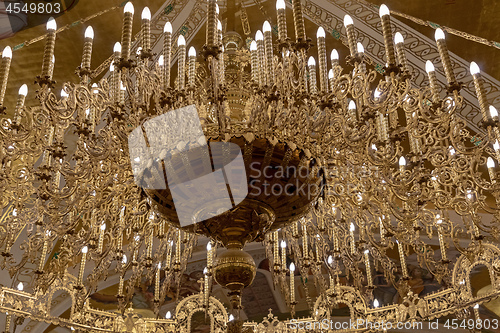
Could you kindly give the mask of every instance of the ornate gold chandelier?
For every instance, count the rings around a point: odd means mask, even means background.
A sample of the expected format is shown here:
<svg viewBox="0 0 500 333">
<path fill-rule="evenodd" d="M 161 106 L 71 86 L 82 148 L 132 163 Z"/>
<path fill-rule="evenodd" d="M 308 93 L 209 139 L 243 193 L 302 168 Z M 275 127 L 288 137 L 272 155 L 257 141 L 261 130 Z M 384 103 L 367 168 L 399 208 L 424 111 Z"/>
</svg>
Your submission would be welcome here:
<svg viewBox="0 0 500 333">
<path fill-rule="evenodd" d="M 108 76 L 93 84 L 90 79 L 93 30 L 87 27 L 79 83 L 64 83 L 60 96 L 54 94 L 53 59 L 57 26 L 53 19 L 49 19 L 36 105 L 25 105 L 27 86 L 21 86 L 13 115 L 0 121 L 0 185 L 4 217 L 0 222 L 0 268 L 11 273 L 16 288 L 0 288 L 0 310 L 7 315 L 5 331 L 27 318 L 88 332 L 183 332 L 189 330 L 191 312 L 202 308 L 211 319 L 212 332 L 271 332 L 293 332 L 292 320 L 280 321 L 271 316 L 259 324 L 240 320 L 241 291 L 252 283 L 256 273 L 255 261 L 242 247 L 251 242 L 263 242 L 275 286 L 281 290 L 294 318 L 297 284 L 312 278 L 319 296 L 313 299 L 305 288 L 311 315 L 302 323 L 330 320 L 332 307 L 347 303 L 351 319 L 389 323 L 430 320 L 451 314 L 461 319 L 480 319 L 476 306 L 500 295 L 500 257 L 498 219 L 500 189 L 496 169 L 500 159 L 498 112 L 486 99 L 479 67 L 473 62 L 470 67 L 483 119 L 483 132 L 472 133 L 457 112 L 464 105 L 460 83 L 454 75 L 442 29 L 436 29 L 436 42 L 449 86 L 441 94 L 433 63 L 427 61 L 428 88 L 415 88 L 406 61 L 403 36 L 397 32 L 393 38 L 388 7 L 379 7 L 387 63 L 381 75 L 356 39 L 355 23 L 348 14 L 343 18 L 350 53 L 343 68 L 336 50 L 327 50 L 324 28 L 317 29 L 317 57 L 310 56 L 311 39 L 306 37 L 301 1 L 292 0 L 295 40 L 288 37 L 284 0 L 277 0 L 277 39 L 268 20 L 248 46 L 235 31 L 222 32 L 216 0 L 208 0 L 206 43 L 197 55 L 181 34 L 174 34 L 170 22 L 165 25 L 162 55 L 154 55 L 151 49 L 151 13 L 144 8 L 139 44 L 132 43 L 133 5 L 125 4 L 121 44 L 116 44 Z M 179 283 L 199 236 L 208 237 L 206 266 L 201 292 L 179 301 L 174 315 L 159 313 L 169 287 Z M 104 279 L 119 274 L 118 298 L 120 313 L 94 310 L 86 301 Z M 177 193 L 171 182 L 182 184 L 220 170 L 240 157 L 243 162 L 213 185 L 231 188 L 231 208 L 212 196 L 213 188 L 199 182 Z M 414 253 L 419 266 L 428 270 L 443 287 L 437 292 L 420 297 L 413 290 L 406 258 Z M 129 304 L 136 285 L 143 281 L 154 287 L 155 318 L 140 318 Z M 397 290 L 401 302 L 381 304 L 374 296 L 374 271 L 379 271 Z M 470 271 L 479 264 L 487 266 L 492 285 L 491 293 L 479 296 L 472 294 Z M 70 318 L 53 317 L 49 308 L 52 295 L 63 288 L 72 300 Z M 12 53 L 6 47 L 0 66 L 0 103 L 4 101 Z M 213 280 L 228 290 L 229 310 L 210 294 Z M 176 194 L 188 197 L 194 223 L 184 223 Z M 29 265 L 35 265 L 33 285 L 20 284 L 14 278 Z M 243 174 L 245 195 L 239 197 L 233 186 Z M 148 140 L 146 149 L 131 138 L 139 131 Z M 176 116 L 180 110 L 195 110 L 195 118 Z M 154 150 L 157 143 L 177 143 L 165 149 Z M 205 142 L 201 146 L 196 124 L 198 120 Z M 170 70 L 177 58 L 177 76 Z M 314 326 L 313 331 L 327 331 Z"/>
</svg>

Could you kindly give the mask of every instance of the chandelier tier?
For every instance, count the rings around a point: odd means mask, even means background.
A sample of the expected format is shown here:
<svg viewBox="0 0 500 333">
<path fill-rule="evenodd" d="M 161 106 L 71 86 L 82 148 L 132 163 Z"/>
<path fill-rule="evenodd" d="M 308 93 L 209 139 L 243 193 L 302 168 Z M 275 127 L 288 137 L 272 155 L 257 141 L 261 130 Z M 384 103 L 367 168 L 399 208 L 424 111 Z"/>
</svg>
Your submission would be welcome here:
<svg viewBox="0 0 500 333">
<path fill-rule="evenodd" d="M 208 0 L 206 43 L 200 51 L 187 47 L 183 34 L 174 34 L 172 24 L 165 23 L 163 52 L 157 59 L 151 48 L 151 12 L 144 8 L 139 44 L 132 43 L 133 5 L 125 4 L 121 43 L 116 44 L 108 76 L 95 83 L 90 82 L 93 28 L 86 29 L 79 83 L 64 82 L 60 96 L 55 95 L 53 77 L 57 23 L 49 18 L 41 76 L 37 77 L 36 105 L 25 105 L 27 86 L 22 85 L 11 118 L 3 117 L 0 128 L 0 185 L 4 218 L 0 222 L 0 269 L 10 272 L 15 288 L 0 288 L 0 310 L 9 313 L 5 331 L 25 318 L 93 332 L 177 332 L 189 329 L 191 312 L 203 308 L 212 319 L 212 332 L 240 332 L 244 327 L 255 332 L 291 332 L 290 320 L 280 322 L 271 315 L 261 324 L 241 322 L 241 291 L 252 283 L 256 273 L 255 259 L 242 249 L 249 242 L 263 241 L 275 286 L 281 290 L 294 318 L 297 303 L 296 286 L 303 281 L 312 321 L 328 319 L 335 304 L 348 304 L 353 321 L 359 318 L 389 322 L 427 320 L 447 315 L 478 319 L 477 305 L 500 295 L 500 250 L 497 245 L 500 190 L 496 169 L 500 159 L 498 112 L 486 100 L 480 70 L 474 62 L 470 66 L 483 118 L 484 133 L 473 133 L 457 114 L 464 102 L 450 62 L 443 31 L 436 28 L 436 42 L 449 86 L 441 93 L 433 63 L 427 62 L 428 88 L 414 88 L 405 56 L 404 39 L 398 31 L 393 38 L 388 7 L 379 7 L 387 62 L 383 73 L 378 73 L 356 37 L 355 21 L 347 14 L 343 20 L 350 54 L 342 68 L 337 50 L 328 50 L 324 28 L 317 29 L 317 57 L 310 56 L 312 40 L 306 37 L 300 0 L 291 0 L 296 41 L 288 37 L 285 2 L 277 0 L 276 39 L 271 23 L 266 20 L 247 49 L 238 32 L 222 32 L 216 0 Z M 182 223 L 170 180 L 182 183 L 221 168 L 217 163 L 236 161 L 240 152 L 243 163 L 237 171 L 245 175 L 245 195 L 229 209 L 209 196 L 210 188 L 192 187 L 190 199 L 204 199 L 207 205 L 195 205 L 192 224 Z M 200 235 L 208 237 L 206 266 L 201 292 L 179 301 L 175 317 L 160 312 L 169 288 L 178 285 Z M 189 117 L 172 117 L 149 136 L 148 149 L 156 142 L 179 142 L 174 147 L 147 155 L 130 139 L 136 129 L 145 134 L 156 120 L 194 107 L 210 153 L 199 148 L 200 136 L 194 136 L 197 126 Z M 102 281 L 118 274 L 119 314 L 92 309 L 87 301 Z M 410 255 L 442 285 L 441 291 L 421 297 L 413 291 L 407 261 Z M 154 285 L 155 318 L 140 318 L 129 305 L 137 284 Z M 399 294 L 401 304 L 382 304 L 374 298 L 374 271 L 380 271 Z M 493 287 L 489 294 L 477 296 L 472 293 L 470 271 L 479 264 L 487 266 Z M 58 288 L 64 288 L 73 300 L 69 319 L 51 317 L 50 298 Z M 4 101 L 12 54 L 7 46 L 2 55 L 0 78 L 0 102 Z M 231 315 L 210 293 L 213 280 L 228 289 Z M 17 276 L 27 268 L 37 275 L 31 285 L 18 285 Z M 312 283 L 320 295 L 313 299 L 308 290 Z M 169 185 L 153 187 L 167 174 Z M 177 76 L 170 69 L 177 58 Z M 228 183 L 227 174 L 217 185 Z"/>
</svg>

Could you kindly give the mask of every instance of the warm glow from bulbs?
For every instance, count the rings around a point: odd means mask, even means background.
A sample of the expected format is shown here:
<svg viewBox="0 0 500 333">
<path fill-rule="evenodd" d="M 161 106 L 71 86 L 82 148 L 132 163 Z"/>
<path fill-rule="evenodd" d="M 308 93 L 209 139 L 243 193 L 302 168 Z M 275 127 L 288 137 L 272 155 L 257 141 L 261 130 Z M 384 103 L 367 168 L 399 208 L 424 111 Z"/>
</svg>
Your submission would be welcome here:
<svg viewBox="0 0 500 333">
<path fill-rule="evenodd" d="M 271 26 L 269 22 L 267 21 L 265 21 L 263 25 L 263 30 L 264 34 L 266 32 L 271 32 Z"/>
<path fill-rule="evenodd" d="M 444 33 L 442 29 L 438 28 L 437 30 L 436 28 L 435 35 L 435 39 L 436 41 L 440 40 L 444 40 L 445 38 L 445 37 Z"/>
<path fill-rule="evenodd" d="M 194 47 L 190 47 L 189 51 L 188 52 L 188 56 L 191 57 L 196 57 L 196 51 Z"/>
<path fill-rule="evenodd" d="M 164 56 L 162 55 L 160 55 L 158 59 L 158 64 L 159 66 L 163 66 L 164 64 Z"/>
<path fill-rule="evenodd" d="M 487 160 L 487 168 L 493 168 L 495 167 L 495 163 L 493 159 L 490 157 L 488 157 Z"/>
<path fill-rule="evenodd" d="M 334 74 L 333 69 L 330 69 L 328 73 L 328 79 L 332 79 L 334 78 Z"/>
<path fill-rule="evenodd" d="M 170 22 L 166 22 L 164 26 L 164 28 L 163 32 L 165 33 L 169 32 L 167 33 L 172 33 L 173 29 L 172 28 L 172 24 Z"/>
<path fill-rule="evenodd" d="M 151 20 L 151 13 L 149 8 L 147 7 L 145 7 L 142 12 L 141 17 L 144 20 Z"/>
<path fill-rule="evenodd" d="M 396 32 L 394 39 L 396 45 L 397 44 L 404 43 L 404 39 L 401 33 L 400 32 Z"/>
<path fill-rule="evenodd" d="M 317 38 L 324 38 L 326 37 L 325 30 L 324 31 L 323 27 L 319 27 L 317 31 Z"/>
<path fill-rule="evenodd" d="M 285 9 L 286 7 L 285 1 L 283 0 L 277 0 L 276 4 L 276 8 L 277 10 L 281 9 Z"/>
<path fill-rule="evenodd" d="M 264 38 L 264 37 L 261 31 L 259 30 L 258 29 L 255 36 L 255 40 L 260 41 L 258 40 L 263 40 Z"/>
<path fill-rule="evenodd" d="M 294 272 L 295 270 L 295 264 L 293 263 L 291 263 L 289 268 L 291 272 Z M 292 276 L 291 278 L 293 278 Z"/>
<path fill-rule="evenodd" d="M 57 29 L 57 25 L 55 19 L 52 17 L 50 17 L 47 22 L 46 27 L 47 30 L 55 30 Z"/>
<path fill-rule="evenodd" d="M 125 11 L 123 12 L 128 13 L 134 14 L 134 7 L 132 3 L 133 2 L 129 2 L 125 5 L 124 10 Z"/>
<path fill-rule="evenodd" d="M 10 46 L 6 46 L 3 51 L 2 53 L 2 57 L 8 58 L 12 58 L 12 50 Z"/>
<path fill-rule="evenodd" d="M 308 66 L 315 66 L 316 64 L 316 63 L 315 59 L 311 56 L 310 58 L 309 56 L 308 62 Z"/>
<path fill-rule="evenodd" d="M 388 7 L 384 4 L 382 4 L 379 9 L 379 16 L 382 17 L 386 15 L 390 15 L 390 12 Z"/>
<path fill-rule="evenodd" d="M 281 248 L 286 248 L 286 243 L 283 239 L 281 242 Z"/>
<path fill-rule="evenodd" d="M 498 116 L 498 112 L 496 108 L 494 106 L 490 105 L 489 108 L 490 117 L 493 119 L 497 118 Z"/>
<path fill-rule="evenodd" d="M 87 38 L 93 39 L 94 37 L 94 31 L 92 27 L 93 26 L 88 26 L 85 31 L 84 37 Z"/>
<path fill-rule="evenodd" d="M 335 49 L 333 49 L 331 53 L 331 57 L 330 57 L 332 61 L 336 61 L 339 60 L 339 55 L 337 50 Z"/>
<path fill-rule="evenodd" d="M 480 73 L 480 69 L 478 65 L 474 62 L 471 62 L 470 65 L 470 69 L 471 75 L 475 75 Z"/>
<path fill-rule="evenodd" d="M 434 72 L 435 70 L 433 63 L 429 60 L 427 60 L 426 63 L 425 68 L 427 73 Z"/>
<path fill-rule="evenodd" d="M 177 46 L 186 45 L 186 43 L 185 39 L 183 35 L 179 35 L 177 43 L 179 45 Z"/>
<path fill-rule="evenodd" d="M 82 253 L 84 254 L 88 253 L 88 247 L 86 246 L 85 245 L 82 249 Z"/>
<path fill-rule="evenodd" d="M 364 47 L 359 41 L 357 44 L 357 52 L 360 53 L 364 53 Z"/>
<path fill-rule="evenodd" d="M 19 91 L 19 95 L 22 95 L 26 97 L 28 92 L 28 88 L 26 84 L 24 84 L 20 87 Z"/>
<path fill-rule="evenodd" d="M 122 47 L 121 49 L 121 44 L 118 42 L 117 41 L 114 45 L 113 50 L 114 53 L 121 53 Z"/>
<path fill-rule="evenodd" d="M 346 27 L 350 25 L 353 25 L 353 21 L 351 17 L 349 15 L 345 15 L 344 18 L 344 26 Z"/>
<path fill-rule="evenodd" d="M 256 51 L 257 49 L 257 43 L 254 41 L 252 41 L 250 45 L 250 51 Z"/>
<path fill-rule="evenodd" d="M 354 101 L 355 100 L 351 100 L 349 103 L 348 108 L 350 110 L 354 110 L 356 109 L 356 105 Z"/>
<path fill-rule="evenodd" d="M 406 166 L 406 158 L 405 160 L 404 156 L 401 156 L 399 159 L 399 165 L 402 166 Z"/>
</svg>

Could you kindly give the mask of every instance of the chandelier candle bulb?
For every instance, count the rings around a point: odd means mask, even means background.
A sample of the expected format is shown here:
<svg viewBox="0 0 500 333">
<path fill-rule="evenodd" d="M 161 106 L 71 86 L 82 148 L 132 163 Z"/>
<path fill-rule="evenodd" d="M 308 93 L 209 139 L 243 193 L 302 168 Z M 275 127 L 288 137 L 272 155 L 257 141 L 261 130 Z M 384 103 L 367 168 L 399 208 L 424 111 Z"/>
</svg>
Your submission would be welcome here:
<svg viewBox="0 0 500 333">
<path fill-rule="evenodd" d="M 302 7 L 301 0 L 292 0 L 293 17 L 294 21 L 295 33 L 297 42 L 301 41 L 305 42 L 306 38 L 305 33 L 304 19 L 302 11 Z"/>
<path fill-rule="evenodd" d="M 351 253 L 354 254 L 356 253 L 355 239 L 354 235 L 355 227 L 353 223 L 351 222 L 349 229 L 350 235 L 350 239 Z"/>
<path fill-rule="evenodd" d="M 365 265 L 367 276 L 367 282 L 369 287 L 373 287 L 373 281 L 371 268 L 369 256 L 369 250 L 365 250 L 364 253 Z"/>
<path fill-rule="evenodd" d="M 212 244 L 211 246 L 211 244 L 209 241 L 207 244 L 207 269 L 210 270 L 212 269 L 213 265 Z"/>
<path fill-rule="evenodd" d="M 100 226 L 99 230 L 98 247 L 98 253 L 102 253 L 103 247 L 103 242 L 104 232 L 106 228 L 106 224 L 104 223 Z"/>
<path fill-rule="evenodd" d="M 149 8 L 145 7 L 142 12 L 141 16 L 142 22 L 141 30 L 142 46 L 143 51 L 148 52 L 151 48 L 151 13 Z"/>
<path fill-rule="evenodd" d="M 334 79 L 334 73 L 333 69 L 330 69 L 328 73 L 328 78 L 330 89 L 330 91 L 334 91 L 335 80 Z"/>
<path fill-rule="evenodd" d="M 208 0 L 207 26 L 206 27 L 206 44 L 209 48 L 210 47 L 216 46 L 216 36 L 217 16 L 217 11 L 216 6 L 217 8 L 216 0 Z"/>
<path fill-rule="evenodd" d="M 487 167 L 489 176 L 492 183 L 496 183 L 496 178 L 494 168 L 495 168 L 495 164 L 494 160 L 490 157 L 488 157 L 487 160 Z"/>
<path fill-rule="evenodd" d="M 428 59 L 426 62 L 425 68 L 428 75 L 429 80 L 429 84 L 432 94 L 433 98 L 433 102 L 435 102 L 439 100 L 439 88 L 434 66 L 432 62 Z"/>
<path fill-rule="evenodd" d="M 49 234 L 48 230 L 45 234 L 44 241 L 40 258 L 40 260 L 38 268 L 38 272 L 43 272 L 43 270 L 45 262 L 45 258 L 47 254 L 48 248 L 48 240 Z"/>
<path fill-rule="evenodd" d="M 481 320 L 481 318 L 479 312 L 479 304 L 477 304 L 473 306 L 473 309 L 474 315 L 476 319 L 477 320 Z"/>
<path fill-rule="evenodd" d="M 291 303 L 292 305 L 295 301 L 295 288 L 294 279 L 295 273 L 294 275 L 295 269 L 295 265 L 292 261 L 289 268 L 290 272 L 290 297 Z"/>
<path fill-rule="evenodd" d="M 441 28 L 437 28 L 435 34 L 435 38 L 438 48 L 439 53 L 442 61 L 445 73 L 447 80 L 450 85 L 457 83 L 456 80 L 447 47 L 444 33 Z"/>
<path fill-rule="evenodd" d="M 361 73 L 365 73 L 366 71 L 366 65 L 363 60 L 364 54 L 364 47 L 359 41 L 356 46 L 357 50 L 357 53 L 361 60 L 361 61 L 359 64 L 359 70 Z"/>
<path fill-rule="evenodd" d="M 252 81 L 257 84 L 259 84 L 259 63 L 257 45 L 256 41 L 252 41 L 250 45 L 251 61 L 251 73 Z"/>
<path fill-rule="evenodd" d="M 78 282 L 77 284 L 78 286 L 82 286 L 83 284 L 83 276 L 85 268 L 86 260 L 88 250 L 88 246 L 84 246 L 81 251 L 82 253 L 81 261 L 80 266 L 78 278 Z"/>
<path fill-rule="evenodd" d="M 284 0 L 277 0 L 276 3 L 277 14 L 278 30 L 278 38 L 281 42 L 285 41 L 287 37 L 286 16 L 286 5 Z"/>
<path fill-rule="evenodd" d="M 390 20 L 390 12 L 388 8 L 385 4 L 381 4 L 379 11 L 379 15 L 381 19 L 384 42 L 386 53 L 386 58 L 389 66 L 394 65 L 396 63 L 394 47 L 393 43 L 391 27 Z"/>
<path fill-rule="evenodd" d="M 409 278 L 408 273 L 405 256 L 403 246 L 399 241 L 396 241 L 397 243 L 400 260 L 400 262 L 402 270 L 403 278 Z"/>
<path fill-rule="evenodd" d="M 316 69 L 316 63 L 315 59 L 311 56 L 308 60 L 309 80 L 309 92 L 312 94 L 317 94 L 317 88 Z"/>
<path fill-rule="evenodd" d="M 46 41 L 43 58 L 42 67 L 42 78 L 51 78 L 50 72 L 51 62 L 54 55 L 55 43 L 57 25 L 54 18 L 50 17 L 47 22 L 46 26 L 47 30 L 47 34 Z"/>
<path fill-rule="evenodd" d="M 336 66 L 339 66 L 339 55 L 337 50 L 335 49 L 333 49 L 330 55 L 331 65 L 331 66 L 333 70 Z"/>
<path fill-rule="evenodd" d="M 404 172 L 406 167 L 406 160 L 404 156 L 401 156 L 399 159 L 398 163 L 399 165 L 399 170 L 400 172 Z"/>
<path fill-rule="evenodd" d="M 195 84 L 195 80 L 196 60 L 196 51 L 194 47 L 190 47 L 188 54 L 189 61 L 188 64 L 188 86 L 192 88 L 194 88 Z"/>
<path fill-rule="evenodd" d="M 134 9 L 132 2 L 127 2 L 124 9 L 124 13 L 122 33 L 121 40 L 121 57 L 126 61 L 128 61 L 130 57 L 131 46 L 132 32 Z"/>
<path fill-rule="evenodd" d="M 272 235 L 273 247 L 273 260 L 274 264 L 273 265 L 273 269 L 276 271 L 278 271 L 279 267 L 279 250 L 278 235 L 278 231 L 274 231 Z"/>
<path fill-rule="evenodd" d="M 353 123 L 357 121 L 357 112 L 356 110 L 357 108 L 355 103 L 354 100 L 351 100 L 348 105 L 348 119 Z"/>
<path fill-rule="evenodd" d="M 479 67 L 475 62 L 471 62 L 470 66 L 470 70 L 473 80 L 480 108 L 484 121 L 488 121 L 488 117 L 487 112 L 488 104 L 485 92 L 484 93 L 483 79 Z"/>
<path fill-rule="evenodd" d="M 10 46 L 6 46 L 3 51 L 2 54 L 2 58 L 0 66 L 0 79 L 1 77 L 0 86 L 0 106 L 3 105 L 6 89 L 9 75 L 11 62 L 12 58 L 12 50 Z"/>
<path fill-rule="evenodd" d="M 179 35 L 177 43 L 178 45 L 179 54 L 178 59 L 178 76 L 177 78 L 178 82 L 177 82 L 179 90 L 183 90 L 185 87 L 185 72 L 186 50 L 186 44 L 185 39 L 183 35 Z"/>
<path fill-rule="evenodd" d="M 320 88 L 322 92 L 329 92 L 328 86 L 327 73 L 327 65 L 326 42 L 326 37 L 325 30 L 320 26 L 317 31 L 317 42 L 318 52 L 319 74 Z"/>
<path fill-rule="evenodd" d="M 166 22 L 164 26 L 164 31 L 163 29 L 164 34 L 163 51 L 164 60 L 163 71 L 163 86 L 166 91 L 170 86 L 170 82 L 171 68 L 170 70 L 171 62 L 171 54 L 172 32 L 172 26 L 170 22 Z"/>
<path fill-rule="evenodd" d="M 348 44 L 350 52 L 350 54 L 353 58 L 355 56 L 357 52 L 355 35 L 354 32 L 354 27 L 352 18 L 348 15 L 344 15 L 344 26 L 346 30 L 346 34 L 348 39 Z"/>
<path fill-rule="evenodd" d="M 437 218 L 436 224 L 437 226 L 438 240 L 439 240 L 441 256 L 442 257 L 442 261 L 445 262 L 448 260 L 445 246 L 444 239 L 442 232 L 442 228 L 441 223 L 442 225 L 442 219 L 438 217 Z"/>
<path fill-rule="evenodd" d="M 269 22 L 265 21 L 263 25 L 264 41 L 265 48 L 266 66 L 266 82 L 268 86 L 272 86 L 274 82 L 274 77 L 273 54 L 273 50 L 272 37 L 271 26 Z"/>
<path fill-rule="evenodd" d="M 284 273 L 286 270 L 286 243 L 283 239 L 281 242 L 281 262 L 282 272 Z"/>
<path fill-rule="evenodd" d="M 24 107 L 26 97 L 28 92 L 28 88 L 26 84 L 23 84 L 20 88 L 18 92 L 18 97 L 15 110 L 14 117 L 14 123 L 19 124 L 21 119 L 22 114 L 22 110 Z"/>
<path fill-rule="evenodd" d="M 86 70 L 90 70 L 91 62 L 92 46 L 93 48 L 94 31 L 92 27 L 93 26 L 88 26 L 85 31 L 84 37 L 85 37 L 84 41 L 83 54 L 82 59 L 81 68 Z"/>
<path fill-rule="evenodd" d="M 159 301 L 160 299 L 160 275 L 161 263 L 158 263 L 156 272 L 155 283 L 155 301 Z"/>
<path fill-rule="evenodd" d="M 394 40 L 396 47 L 397 58 L 400 65 L 401 65 L 401 70 L 406 72 L 407 68 L 407 59 L 405 54 L 404 45 L 404 39 L 401 33 L 400 32 L 396 32 L 394 39 Z"/>
<path fill-rule="evenodd" d="M 258 62 L 259 74 L 259 84 L 260 86 L 264 86 L 266 82 L 265 67 L 265 53 L 264 36 L 263 34 L 259 29 L 256 33 L 255 38 L 257 45 Z"/>
</svg>

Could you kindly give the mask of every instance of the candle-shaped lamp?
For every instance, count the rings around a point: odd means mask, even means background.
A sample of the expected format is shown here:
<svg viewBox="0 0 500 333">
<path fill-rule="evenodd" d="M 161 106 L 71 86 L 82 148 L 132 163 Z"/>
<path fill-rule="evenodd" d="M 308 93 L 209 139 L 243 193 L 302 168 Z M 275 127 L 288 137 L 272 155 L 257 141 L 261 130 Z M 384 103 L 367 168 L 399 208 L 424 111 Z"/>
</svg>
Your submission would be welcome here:
<svg viewBox="0 0 500 333">
<path fill-rule="evenodd" d="M 440 216 L 441 215 L 436 215 L 436 221 L 438 236 L 439 243 L 440 245 L 440 250 L 443 263 L 444 262 L 448 261 L 447 256 L 446 249 L 444 239 L 442 232 L 442 222 L 443 222 Z"/>
<path fill-rule="evenodd" d="M 373 281 L 371 268 L 369 256 L 369 251 L 367 248 L 364 252 L 365 265 L 367 277 L 367 282 L 369 287 L 373 287 Z"/>
<path fill-rule="evenodd" d="M 349 121 L 353 123 L 357 121 L 357 108 L 355 103 L 354 100 L 351 100 L 348 105 L 348 115 Z"/>
<path fill-rule="evenodd" d="M 266 61 L 265 60 L 265 50 L 264 37 L 263 33 L 259 30 L 256 32 L 255 39 L 257 44 L 257 48 L 259 73 L 259 84 L 262 86 L 266 84 L 265 65 Z"/>
<path fill-rule="evenodd" d="M 350 240 L 351 252 L 352 254 L 356 253 L 355 240 L 354 234 L 355 228 L 354 223 L 351 223 L 349 228 L 350 236 Z"/>
<path fill-rule="evenodd" d="M 289 267 L 290 273 L 290 292 L 291 298 L 290 296 L 291 303 L 292 305 L 295 301 L 295 287 L 294 280 L 295 264 L 292 262 Z"/>
<path fill-rule="evenodd" d="M 406 160 L 404 156 L 402 156 L 399 158 L 398 165 L 399 163 L 399 168 L 400 172 L 404 172 L 405 170 L 406 164 Z"/>
<path fill-rule="evenodd" d="M 155 285 L 155 301 L 159 301 L 160 299 L 160 275 L 161 263 L 158 263 L 156 272 Z"/>
<path fill-rule="evenodd" d="M 217 9 L 217 5 L 216 0 L 208 0 L 207 26 L 206 29 L 206 44 L 208 47 L 212 47 L 216 45 L 216 39 Z"/>
<path fill-rule="evenodd" d="M 164 28 L 164 41 L 163 48 L 164 64 L 163 69 L 164 71 L 163 76 L 164 88 L 165 90 L 170 87 L 170 77 L 171 69 L 170 71 L 171 57 L 171 53 L 172 31 L 172 26 L 170 22 L 166 22 Z"/>
<path fill-rule="evenodd" d="M 496 183 L 496 178 L 494 168 L 495 168 L 495 164 L 494 160 L 490 157 L 488 157 L 487 160 L 487 167 L 489 176 L 492 183 Z"/>
<path fill-rule="evenodd" d="M 394 40 L 396 47 L 397 58 L 402 70 L 404 71 L 407 70 L 407 61 L 404 48 L 404 39 L 401 33 L 400 32 L 396 32 L 394 39 Z"/>
<path fill-rule="evenodd" d="M 190 47 L 189 51 L 188 52 L 188 86 L 194 88 L 195 83 L 196 57 L 196 51 L 194 47 Z"/>
<path fill-rule="evenodd" d="M 485 92 L 484 93 L 483 79 L 480 73 L 480 71 L 479 67 L 475 62 L 471 62 L 470 67 L 470 71 L 473 78 L 475 88 L 480 108 L 483 118 L 484 122 L 488 120 L 487 113 L 487 105 L 488 105 Z"/>
<path fill-rule="evenodd" d="M 92 27 L 93 26 L 88 26 L 84 34 L 85 39 L 84 40 L 84 44 L 81 68 L 86 70 L 90 70 L 92 49 L 94 36 L 94 31 Z"/>
<path fill-rule="evenodd" d="M 145 7 L 142 12 L 141 16 L 142 22 L 141 30 L 142 48 L 145 52 L 149 52 L 149 51 L 151 47 L 151 13 L 148 7 Z"/>
<path fill-rule="evenodd" d="M 302 11 L 302 7 L 301 0 L 292 0 L 292 5 L 294 22 L 296 39 L 298 42 L 301 41 L 305 41 L 305 34 L 304 17 Z"/>
<path fill-rule="evenodd" d="M 444 32 L 439 27 L 435 32 L 435 38 L 438 48 L 439 53 L 442 61 L 445 73 L 447 80 L 450 85 L 456 84 L 456 79 L 453 70 L 451 62 L 446 43 Z"/>
<path fill-rule="evenodd" d="M 439 100 L 439 88 L 434 66 L 432 62 L 428 59 L 426 62 L 425 68 L 428 75 L 429 80 L 429 84 L 432 94 L 433 98 L 433 102 Z"/>
<path fill-rule="evenodd" d="M 320 26 L 317 31 L 317 38 L 318 56 L 319 72 L 320 90 L 323 92 L 328 92 L 327 71 L 327 63 L 326 46 L 325 42 L 326 36 L 325 30 Z"/>
<path fill-rule="evenodd" d="M 285 8 L 286 10 L 286 5 L 284 0 L 277 0 L 276 3 L 277 14 L 278 30 L 278 39 L 282 42 L 286 41 L 287 35 L 286 19 L 286 15 Z"/>
<path fill-rule="evenodd" d="M 124 13 L 122 33 L 121 39 L 122 53 L 121 57 L 125 60 L 129 60 L 130 56 L 131 43 L 134 8 L 132 2 L 127 2 L 124 8 Z"/>
<path fill-rule="evenodd" d="M 259 67 L 258 50 L 256 41 L 252 41 L 250 45 L 251 61 L 251 74 L 252 80 L 253 82 L 258 84 L 259 82 Z"/>
<path fill-rule="evenodd" d="M 178 89 L 180 89 L 181 90 L 185 88 L 185 68 L 186 48 L 186 44 L 185 39 L 183 35 L 179 35 L 177 43 L 178 45 L 179 54 L 178 59 L 178 78 L 177 76 L 178 84 Z"/>
<path fill-rule="evenodd" d="M 281 259 L 281 263 L 282 271 L 285 272 L 286 268 L 286 247 L 287 245 L 285 241 L 283 239 L 281 242 L 281 255 L 282 255 Z"/>
<path fill-rule="evenodd" d="M 47 32 L 46 42 L 43 56 L 42 69 L 42 78 L 51 78 L 50 71 L 51 62 L 54 56 L 55 42 L 57 25 L 55 19 L 52 17 L 50 17 L 47 22 L 46 26 Z"/>
<path fill-rule="evenodd" d="M 84 246 L 81 251 L 82 253 L 82 255 L 80 267 L 78 278 L 78 284 L 80 287 L 83 283 L 83 276 L 85 268 L 86 258 L 88 250 L 88 246 Z"/>
<path fill-rule="evenodd" d="M 312 94 L 317 94 L 317 89 L 316 70 L 316 63 L 315 59 L 311 56 L 308 60 L 309 80 L 309 92 Z"/>
<path fill-rule="evenodd" d="M 103 244 L 104 232 L 106 228 L 106 223 L 102 223 L 99 229 L 98 247 L 98 252 L 101 253 L 103 248 Z"/>
<path fill-rule="evenodd" d="M 272 86 L 274 82 L 274 78 L 273 55 L 273 50 L 272 37 L 271 26 L 269 22 L 265 21 L 263 25 L 264 41 L 265 50 L 266 76 L 266 85 Z"/>
<path fill-rule="evenodd" d="M 391 29 L 390 22 L 390 12 L 388 8 L 385 4 L 382 4 L 379 9 L 379 15 L 381 19 L 386 55 L 387 62 L 389 66 L 395 65 L 396 61 L 395 60 L 395 55 Z"/>
<path fill-rule="evenodd" d="M 207 248 L 207 269 L 210 270 L 212 269 L 213 263 L 212 249 L 212 245 L 211 242 L 208 242 L 207 245 L 206 250 Z"/>
<path fill-rule="evenodd" d="M 354 33 L 354 27 L 352 18 L 348 15 L 344 15 L 344 27 L 345 27 L 348 40 L 348 44 L 351 56 L 355 56 L 357 51 L 356 45 L 356 41 Z"/>
<path fill-rule="evenodd" d="M 22 111 L 28 91 L 28 88 L 26 84 L 23 84 L 20 88 L 18 92 L 18 97 L 15 110 L 14 118 L 14 122 L 18 124 L 20 122 Z"/>
<path fill-rule="evenodd" d="M 0 66 L 0 105 L 3 105 L 6 90 L 9 74 L 12 57 L 12 50 L 10 46 L 6 46 L 3 51 L 2 54 L 2 60 Z"/>
</svg>

